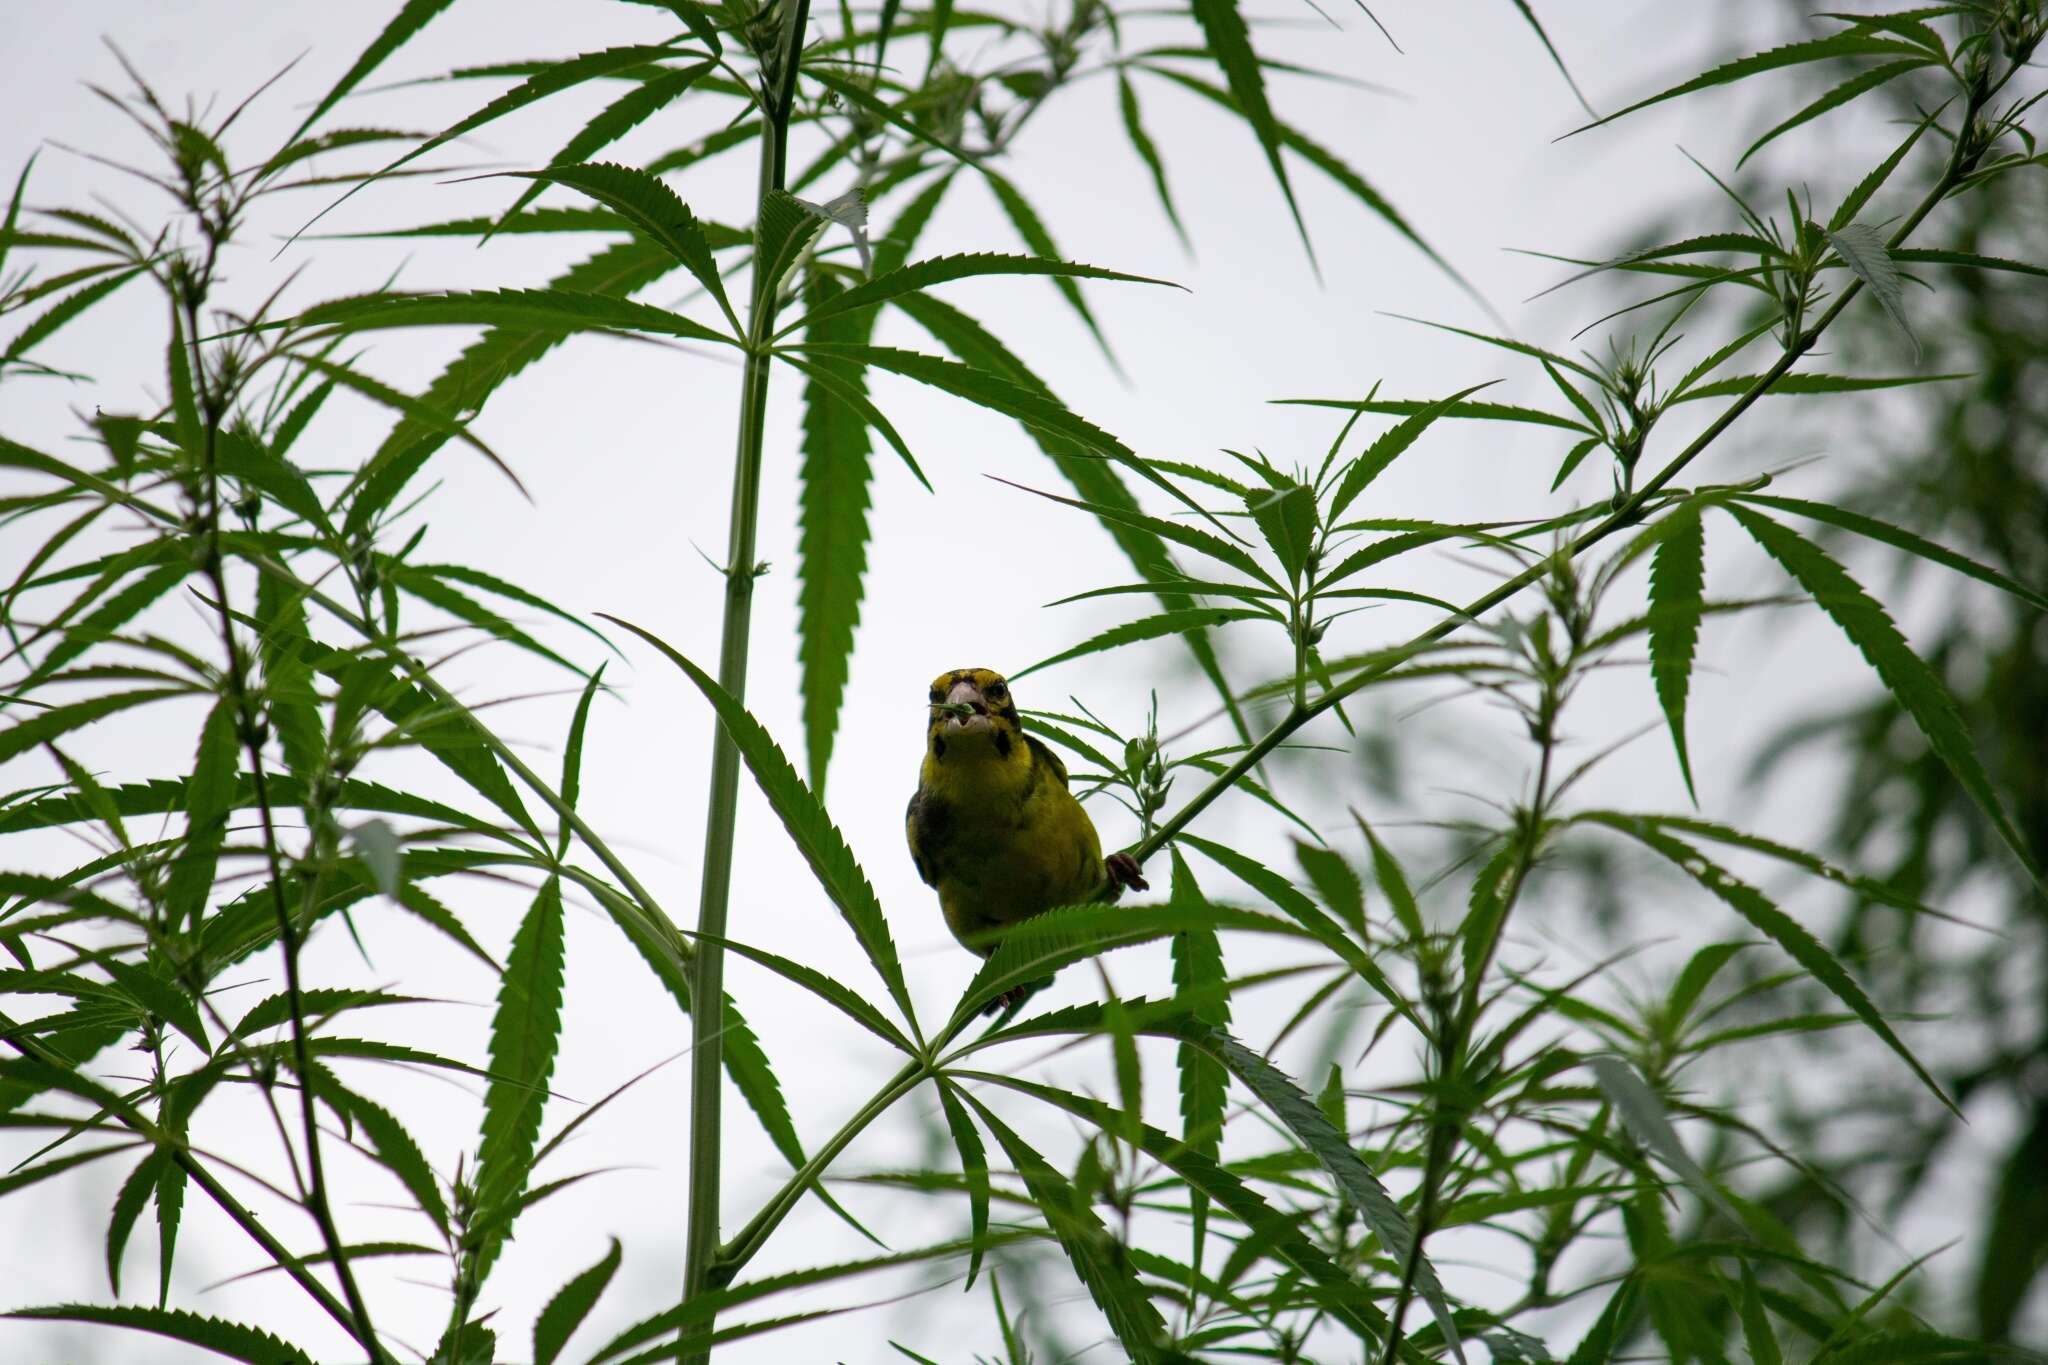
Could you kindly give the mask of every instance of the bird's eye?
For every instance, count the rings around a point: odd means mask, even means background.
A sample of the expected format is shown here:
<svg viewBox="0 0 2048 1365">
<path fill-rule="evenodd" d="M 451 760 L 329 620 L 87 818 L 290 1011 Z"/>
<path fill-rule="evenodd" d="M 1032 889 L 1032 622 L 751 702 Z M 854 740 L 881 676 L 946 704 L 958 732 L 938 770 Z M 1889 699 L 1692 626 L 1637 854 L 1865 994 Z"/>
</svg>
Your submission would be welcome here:
<svg viewBox="0 0 2048 1365">
<path fill-rule="evenodd" d="M 937 704 L 943 701 L 943 694 L 939 688 L 935 687 L 930 690 L 929 697 L 929 701 L 933 704 Z"/>
<path fill-rule="evenodd" d="M 990 685 L 986 690 L 987 697 L 993 700 L 1000 700 L 1007 695 L 1007 687 L 1002 683 L 998 682 Z"/>
</svg>

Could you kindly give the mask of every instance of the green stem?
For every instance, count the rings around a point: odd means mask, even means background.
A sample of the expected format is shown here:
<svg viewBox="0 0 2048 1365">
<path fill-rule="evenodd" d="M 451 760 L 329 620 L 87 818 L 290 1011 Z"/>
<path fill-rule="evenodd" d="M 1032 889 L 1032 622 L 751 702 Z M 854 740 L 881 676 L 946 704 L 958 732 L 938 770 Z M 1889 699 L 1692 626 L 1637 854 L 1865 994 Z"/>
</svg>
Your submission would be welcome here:
<svg viewBox="0 0 2048 1365">
<path fill-rule="evenodd" d="M 766 116 L 761 140 L 748 349 L 742 379 L 725 572 L 726 584 L 717 681 L 735 699 L 744 701 L 756 566 L 756 544 L 767 403 L 779 282 L 766 266 L 772 257 L 763 236 L 769 195 L 784 188 L 788 132 L 807 20 L 808 0 L 789 0 L 771 66 L 764 62 L 763 106 Z M 696 951 L 691 964 L 692 1056 L 688 1210 L 683 1297 L 685 1303 L 729 1280 L 731 1272 L 719 1263 L 723 1002 L 723 941 L 727 932 L 740 765 L 739 749 L 721 723 L 714 723 Z M 685 1350 L 683 1365 L 703 1365 L 710 1357 L 709 1345 Z"/>
<path fill-rule="evenodd" d="M 813 1153 L 803 1167 L 792 1175 L 718 1254 L 716 1262 L 720 1280 L 728 1282 L 749 1261 L 801 1197 L 845 1147 L 873 1121 L 930 1075 L 928 1063 L 920 1061 L 907 1064 L 892 1080 Z"/>
<path fill-rule="evenodd" d="M 273 816 L 260 735 L 261 715 L 249 685 L 247 661 L 234 633 L 220 535 L 221 506 L 218 467 L 218 435 L 227 400 L 205 382 L 199 313 L 204 284 L 193 283 L 180 291 L 194 389 L 204 404 L 202 467 L 206 544 L 203 569 L 214 596 L 225 660 L 224 673 L 239 738 L 249 769 L 271 883 L 289 1010 L 290 1038 L 298 1081 L 302 1135 L 306 1158 L 304 1202 L 318 1228 L 357 1327 L 351 1331 L 376 1365 L 388 1359 L 377 1338 L 368 1307 L 353 1273 L 332 1209 L 325 1173 L 303 1003 L 298 929 L 285 898 L 283 858 Z M 199 279 L 211 280 L 213 262 L 210 256 Z"/>
</svg>

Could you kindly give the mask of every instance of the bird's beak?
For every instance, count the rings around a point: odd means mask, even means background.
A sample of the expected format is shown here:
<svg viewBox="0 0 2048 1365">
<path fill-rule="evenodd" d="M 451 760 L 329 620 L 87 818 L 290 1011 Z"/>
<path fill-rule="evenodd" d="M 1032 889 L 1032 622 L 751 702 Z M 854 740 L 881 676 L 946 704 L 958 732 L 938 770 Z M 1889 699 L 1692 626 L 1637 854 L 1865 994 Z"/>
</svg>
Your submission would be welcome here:
<svg viewBox="0 0 2048 1365">
<path fill-rule="evenodd" d="M 987 703 L 980 690 L 972 681 L 963 680 L 954 684 L 946 698 L 947 704 L 953 706 L 965 705 L 972 708 L 972 713 L 964 716 L 956 712 L 948 718 L 948 728 L 969 732 L 986 731 L 990 726 Z"/>
</svg>

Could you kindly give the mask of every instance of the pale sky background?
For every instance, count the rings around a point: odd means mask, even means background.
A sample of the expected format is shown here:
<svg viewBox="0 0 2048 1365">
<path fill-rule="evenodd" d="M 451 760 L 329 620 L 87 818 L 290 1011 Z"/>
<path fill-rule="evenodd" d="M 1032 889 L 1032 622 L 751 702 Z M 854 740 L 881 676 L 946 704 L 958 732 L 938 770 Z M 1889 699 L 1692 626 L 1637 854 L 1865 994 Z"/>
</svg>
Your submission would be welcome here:
<svg viewBox="0 0 2048 1365">
<path fill-rule="evenodd" d="M 1408 313 L 1492 331 L 1483 314 L 1421 255 L 1305 164 L 1294 171 L 1323 272 L 1312 274 L 1251 135 L 1196 99 L 1156 87 L 1146 105 L 1198 255 L 1182 254 L 1115 122 L 1113 85 L 1098 79 L 1051 102 L 1010 164 L 1070 258 L 1179 280 L 1192 292 L 1092 285 L 1088 293 L 1129 377 L 1121 383 L 1043 281 L 968 282 L 944 295 L 991 325 L 1077 411 L 1147 454 L 1207 462 L 1220 446 L 1259 447 L 1283 465 L 1319 460 L 1336 426 L 1327 414 L 1266 405 L 1287 396 L 1431 396 L 1500 376 L 1505 400 L 1552 401 L 1541 375 L 1498 353 L 1385 316 Z M 1746 95 L 1690 102 L 1559 144 L 1584 116 L 1507 0 L 1378 4 L 1402 52 L 1343 4 L 1339 21 L 1261 34 L 1262 47 L 1394 88 L 1392 95 L 1297 79 L 1275 85 L 1278 110 L 1362 171 L 1528 340 L 1562 346 L 1609 296 L 1570 291 L 1526 304 L 1560 269 L 1504 247 L 1608 255 L 1633 223 L 1699 197 L 1703 182 L 1677 148 L 1725 169 L 1762 124 Z M 871 572 L 828 804 L 887 907 L 922 1015 L 943 1014 L 972 972 L 902 850 L 901 806 L 914 783 L 925 680 L 962 663 L 1014 669 L 1137 612 L 1128 600 L 1040 610 L 1042 603 L 1129 575 L 1111 543 L 1082 516 L 991 482 L 990 474 L 1066 491 L 1021 430 L 908 382 L 877 377 L 873 387 L 938 489 L 927 496 L 887 451 L 877 455 Z M 572 610 L 633 618 L 707 666 L 717 653 L 719 581 L 692 547 L 717 558 L 725 538 L 736 367 L 670 350 L 585 339 L 562 348 L 494 396 L 476 428 L 517 467 L 533 503 L 456 446 L 436 455 L 423 558 L 496 571 Z M 299 53 L 306 59 L 245 117 L 242 159 L 268 148 L 385 22 L 387 5 L 16 3 L 0 8 L 0 176 L 43 145 L 29 193 L 35 205 L 80 203 L 96 192 L 153 213 L 151 193 L 46 140 L 123 159 L 143 154 L 135 133 L 82 83 L 122 84 L 105 34 L 169 97 L 232 102 Z M 625 1266 L 575 1342 L 585 1351 L 673 1298 L 681 1272 L 687 1064 L 679 1060 L 637 1086 L 584 1131 L 551 1172 L 618 1168 L 527 1214 L 490 1285 L 504 1358 L 522 1358 L 537 1304 L 620 1236 Z M 598 704 L 585 763 L 583 808 L 680 923 L 693 922 L 710 713 L 683 678 L 637 646 L 607 674 L 624 696 Z M 1778 619 L 1708 627 L 1692 725 L 1703 812 L 1795 840 L 1813 833 L 1808 788 L 1760 804 L 1737 781 L 1748 754 L 1783 718 L 1871 683 L 1848 645 L 1824 626 Z M 400 265 L 405 288 L 538 283 L 601 239 L 302 244 L 271 260 L 268 243 L 328 202 L 323 192 L 275 201 L 226 268 L 233 298 L 259 298 L 295 270 L 302 302 L 373 287 Z M 579 901 L 570 912 L 566 1019 L 554 1090 L 584 1103 L 687 1046 L 686 1022 L 602 914 Z M 1588 96 L 1605 109 L 1698 70 L 1739 43 L 1731 15 L 1771 32 L 1779 6 L 1539 4 Z M 355 1026 L 482 1060 L 495 982 L 405 916 L 362 909 L 368 964 L 330 923 L 309 950 L 308 973 L 325 981 L 391 985 L 446 1001 Z M 1447 423 L 1374 486 L 1374 514 L 1480 519 L 1537 510 L 1566 443 L 1522 428 Z M 0 1203 L 0 1307 L 105 1297 L 103 1218 L 128 1163 L 116 1160 Z M 743 963 L 728 982 L 774 1060 L 807 1146 L 834 1130 L 894 1065 L 868 1038 Z M 69 411 L 155 402 L 163 340 L 154 297 L 135 286 L 45 355 L 101 376 L 97 388 L 16 382 L 0 393 L 0 431 L 49 449 L 77 432 Z M 440 18 L 370 83 L 659 36 L 661 15 L 624 5 L 468 2 Z M 795 384 L 778 375 L 766 473 L 750 706 L 801 762 L 794 669 Z M 869 990 L 873 976 L 748 783 L 732 931 Z M 894 1360 L 887 1335 L 947 1362 L 995 1348 L 984 1300 L 950 1291 L 720 1350 L 721 1361 Z M 188 1199 L 173 1302 L 273 1327 L 325 1359 L 344 1355 L 338 1331 L 276 1274 L 197 1294 L 260 1256 L 196 1194 Z M 1516 790 L 1521 753 L 1497 746 L 1498 717 L 1468 697 L 1415 718 L 1412 785 L 1431 814 L 1483 815 L 1453 792 Z M 1048 671 L 1019 693 L 1025 707 L 1080 697 L 1113 722 L 1137 727 L 1156 684 L 1169 729 L 1209 709 L 1167 641 Z M 433 177 L 371 188 L 320 225 L 345 232 L 449 219 L 509 203 L 505 182 L 457 185 Z M 474 1144 L 480 1089 L 388 1071 L 374 1082 L 443 1171 Z M 152 1338 L 0 1322 L 0 1359 L 171 1362 L 201 1357 Z M 331 124 L 442 128 L 504 87 L 468 82 L 361 94 Z M 488 130 L 447 162 L 539 165 L 600 96 L 588 91 Z M 441 1327 L 438 1262 L 365 1265 L 383 1327 L 426 1350 Z M 1684 805 L 1667 740 L 1653 732 L 1615 759 L 1583 798 L 1658 810 Z M 80 747 L 111 778 L 183 772 L 193 732 L 163 720 Z M 728 1233 L 782 1178 L 780 1162 L 736 1097 L 728 1098 Z M 1765 406 L 1706 466 L 1715 478 L 1835 450 Z M 852 1188 L 841 1194 L 895 1246 L 963 1230 L 965 1205 Z M 1573 731 L 1587 752 L 1657 717 L 1647 676 L 1629 671 L 1586 693 Z M 843 1173 L 928 1162 L 929 1093 L 902 1105 L 853 1145 Z M 861 1255 L 861 1242 L 812 1203 L 786 1223 L 750 1274 Z M 985 191 L 966 184 L 953 193 L 920 251 L 1020 248 Z M 567 678 L 496 645 L 462 658 L 450 675 L 473 701 L 568 686 Z M 347 1156 L 336 1162 L 350 1239 L 423 1237 L 420 1220 L 374 1208 L 390 1183 Z M 1979 1205 L 1978 1163 L 1967 1160 L 1894 1230 L 1905 1260 Z M 418 391 L 469 332 L 376 333 L 369 369 Z M 387 429 L 382 411 L 336 399 L 297 457 L 352 462 Z M 552 695 L 491 713 L 552 774 L 572 696 Z M 1642 936 L 1692 942 L 1739 929 L 1687 894 L 1638 905 Z M 1480 1237 L 1431 1243 L 1442 1268 L 1482 1299 L 1514 1288 L 1491 1269 L 1509 1244 Z M 746 152 L 678 185 L 707 216 L 737 222 L 754 173 Z M 1518 921 L 1514 951 L 1565 972 L 1598 950 L 1535 913 Z M 487 946 L 509 943 L 523 900 L 444 885 Z M 1712 590 L 1727 595 L 1775 587 L 1717 526 L 1708 546 Z M 1272 822 L 1226 804 L 1199 827 L 1292 864 Z M 1285 792 L 1327 816 L 1368 798 L 1347 763 Z M 637 162 L 706 130 L 691 104 L 606 155 Z M 1404 587 L 1465 594 L 1480 580 L 1447 556 L 1406 560 Z M 1166 990 L 1165 946 L 1110 960 L 1121 992 Z M 1238 1003 L 1238 1031 L 1262 1046 L 1297 997 L 1271 993 Z M 1419 619 L 1390 608 L 1343 623 L 1351 649 L 1402 637 Z M 1091 1048 L 1046 1061 L 1039 1073 L 1066 1085 L 1105 1087 L 1102 1057 Z M 129 1302 L 155 1286 L 154 1232 L 146 1219 L 126 1258 Z M 1052 1276 L 1070 1342 L 1101 1333 L 1076 1284 Z M 1175 1112 L 1171 1060 L 1163 1051 L 1148 1064 L 1147 1108 L 1158 1122 Z M 2011 1116 L 1973 1110 L 1960 1155 L 1998 1150 Z M 1890 142 L 1822 129 L 1809 147 L 1839 147 L 1857 174 Z M 1065 1161 L 1067 1128 L 1006 1100 L 1002 1110 Z M 224 1104 L 202 1139 L 227 1147 L 259 1109 Z M 1074 1002 L 1097 991 L 1092 973 L 1070 970 L 1045 999 Z M 405 759 L 384 777 L 442 791 L 435 765 Z M 878 1279 L 836 1285 L 818 1305 L 912 1285 Z M 1108 843 L 1128 841 L 1129 820 L 1105 801 L 1094 808 Z M 1371 724 L 1396 723 L 1425 693 L 1366 710 Z M 267 994 L 274 955 L 229 975 Z M 1234 677 L 1259 677 L 1259 641 L 1234 653 Z M 1686 432 L 1675 417 L 1645 464 L 1661 464 Z M 1398 1078 L 1406 1054 L 1354 1076 L 1354 1085 Z M 1593 497 L 1608 476 L 1590 463 L 1572 488 Z M 884 339 L 934 349 L 895 318 Z M 1230 943 L 1235 972 L 1271 950 Z M 552 632 L 586 664 L 600 656 L 568 632 Z M 279 1230 L 310 1247 L 312 1229 L 282 1215 Z M 1809 492 L 1840 476 L 1823 469 L 1787 486 Z M 672 306 L 673 280 L 643 296 Z M 546 1132 L 576 1111 L 554 1102 Z M 1281 1054 L 1305 1070 L 1312 1046 Z"/>
</svg>

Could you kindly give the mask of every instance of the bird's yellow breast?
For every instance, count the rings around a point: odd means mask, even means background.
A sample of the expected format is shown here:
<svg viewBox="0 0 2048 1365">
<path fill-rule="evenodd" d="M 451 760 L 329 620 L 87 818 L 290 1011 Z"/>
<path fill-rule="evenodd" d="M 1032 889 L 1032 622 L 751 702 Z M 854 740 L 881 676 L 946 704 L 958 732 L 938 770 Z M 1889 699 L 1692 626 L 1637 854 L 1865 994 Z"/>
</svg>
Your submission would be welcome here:
<svg viewBox="0 0 2048 1365">
<path fill-rule="evenodd" d="M 1099 838 L 1089 817 L 1067 787 L 1064 769 L 1052 752 L 1014 728 L 1014 720 L 991 736 L 933 733 L 940 743 L 928 743 L 906 825 L 909 841 L 921 875 L 936 888 L 949 928 L 963 944 L 986 955 L 999 930 L 1053 907 L 1095 899 L 1107 881 Z"/>
</svg>

